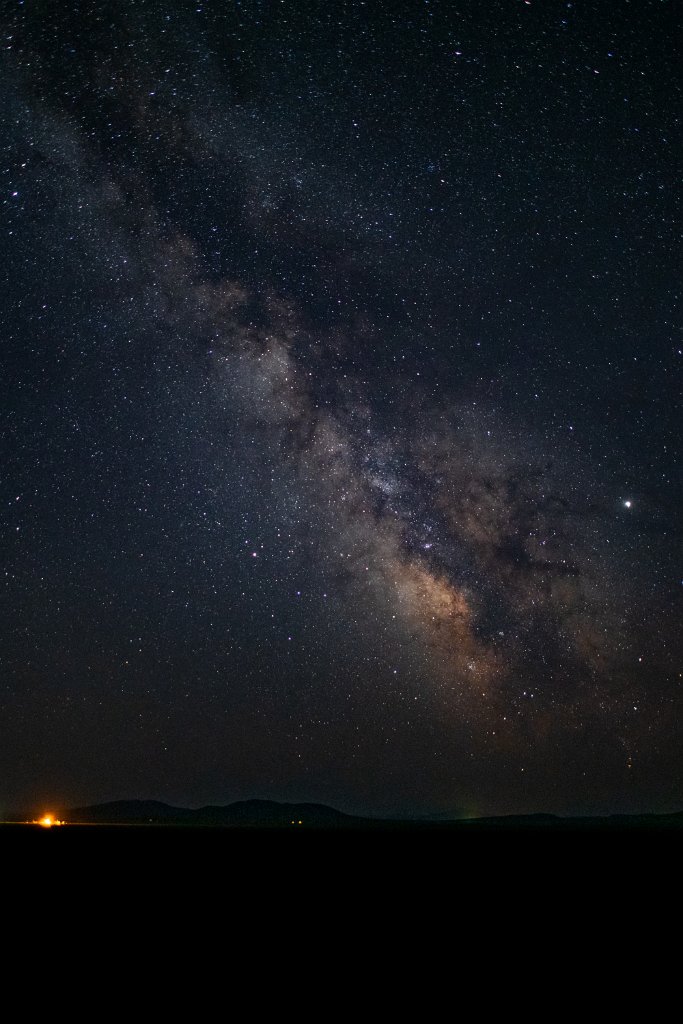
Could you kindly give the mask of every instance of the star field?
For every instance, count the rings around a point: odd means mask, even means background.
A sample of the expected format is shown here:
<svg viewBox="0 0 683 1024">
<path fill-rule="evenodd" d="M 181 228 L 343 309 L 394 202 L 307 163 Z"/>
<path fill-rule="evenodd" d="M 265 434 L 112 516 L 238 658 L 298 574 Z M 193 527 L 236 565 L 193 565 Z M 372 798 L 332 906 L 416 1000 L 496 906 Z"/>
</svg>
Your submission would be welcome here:
<svg viewBox="0 0 683 1024">
<path fill-rule="evenodd" d="M 0 810 L 145 797 L 188 807 L 248 798 L 313 800 L 364 814 L 606 813 L 681 809 L 681 370 L 678 172 L 681 98 L 672 3 L 505 2 L 480 6 L 448 2 L 124 2 L 109 6 L 88 0 L 61 7 L 31 1 L 4 4 L 1 13 L 3 120 L 0 141 L 2 367 L 0 515 L 4 572 L 0 652 Z"/>
</svg>

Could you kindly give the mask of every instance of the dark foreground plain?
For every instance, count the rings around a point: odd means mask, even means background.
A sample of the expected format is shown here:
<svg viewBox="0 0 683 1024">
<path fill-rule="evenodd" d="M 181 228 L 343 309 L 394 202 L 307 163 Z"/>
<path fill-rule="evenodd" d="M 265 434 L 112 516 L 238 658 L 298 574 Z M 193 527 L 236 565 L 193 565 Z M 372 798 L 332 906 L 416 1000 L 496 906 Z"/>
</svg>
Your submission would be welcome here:
<svg viewBox="0 0 683 1024">
<path fill-rule="evenodd" d="M 383 820 L 354 817 L 321 805 L 248 801 L 227 806 L 190 810 L 136 800 L 54 812 L 66 824 L 47 827 L 17 819 L 0 823 L 0 851 L 6 876 L 41 915 L 55 897 L 87 921 L 118 920 L 124 912 L 132 920 L 165 920 L 172 933 L 180 907 L 241 922 L 240 927 L 291 927 L 314 923 L 323 931 L 342 919 L 357 929 L 358 921 L 392 922 L 400 935 L 408 914 L 419 919 L 447 911 L 470 921 L 547 917 L 549 910 L 561 921 L 610 907 L 615 919 L 642 899 L 646 908 L 662 905 L 679 875 L 683 814 L 566 818 L 543 814 L 460 820 Z"/>
</svg>

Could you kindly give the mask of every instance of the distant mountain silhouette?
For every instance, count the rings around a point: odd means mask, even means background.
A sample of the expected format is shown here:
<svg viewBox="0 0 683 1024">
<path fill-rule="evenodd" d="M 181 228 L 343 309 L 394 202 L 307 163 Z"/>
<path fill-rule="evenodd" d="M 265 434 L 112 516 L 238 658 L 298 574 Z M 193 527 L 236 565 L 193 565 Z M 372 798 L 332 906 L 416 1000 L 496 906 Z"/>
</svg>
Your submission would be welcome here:
<svg viewBox="0 0 683 1024">
<path fill-rule="evenodd" d="M 325 805 L 312 803 L 282 803 L 266 800 L 246 800 L 223 806 L 208 806 L 196 809 L 174 807 L 158 801 L 117 801 L 60 811 L 59 817 L 72 824 L 163 825 L 233 828 L 302 828 L 325 830 L 401 830 L 477 832 L 500 831 L 549 832 L 588 831 L 683 830 L 683 812 L 669 814 L 621 815 L 564 818 L 543 813 L 470 819 L 432 819 L 398 820 L 376 819 L 349 815 Z"/>
<path fill-rule="evenodd" d="M 369 824 L 372 820 L 348 815 L 328 806 L 310 803 L 285 804 L 266 800 L 239 801 L 226 806 L 207 806 L 197 809 L 178 808 L 156 801 L 118 801 L 71 809 L 60 814 L 68 822 L 90 824 L 169 824 L 203 826 L 263 827 L 298 826 L 333 828 Z"/>
</svg>

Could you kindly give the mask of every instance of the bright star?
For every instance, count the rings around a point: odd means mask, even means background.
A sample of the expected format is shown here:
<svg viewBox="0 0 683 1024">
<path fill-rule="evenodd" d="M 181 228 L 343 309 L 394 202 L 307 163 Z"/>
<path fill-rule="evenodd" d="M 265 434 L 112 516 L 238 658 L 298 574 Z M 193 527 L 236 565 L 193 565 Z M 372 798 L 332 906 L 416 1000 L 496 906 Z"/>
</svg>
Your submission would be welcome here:
<svg viewBox="0 0 683 1024">
<path fill-rule="evenodd" d="M 631 508 L 632 506 L 632 501 L 627 499 L 623 503 L 626 508 Z"/>
</svg>

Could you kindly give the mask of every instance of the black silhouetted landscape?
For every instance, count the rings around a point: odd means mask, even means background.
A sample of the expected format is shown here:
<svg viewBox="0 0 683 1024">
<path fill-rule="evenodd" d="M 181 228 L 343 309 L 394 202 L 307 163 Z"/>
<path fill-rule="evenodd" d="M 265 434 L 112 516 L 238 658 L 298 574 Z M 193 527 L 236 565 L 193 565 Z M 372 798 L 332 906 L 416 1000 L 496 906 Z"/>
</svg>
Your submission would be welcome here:
<svg viewBox="0 0 683 1024">
<path fill-rule="evenodd" d="M 223 806 L 207 806 L 196 809 L 176 807 L 157 801 L 132 800 L 110 802 L 60 811 L 55 816 L 70 830 L 87 827 L 187 829 L 248 832 L 297 830 L 323 832 L 374 832 L 502 833 L 601 832 L 606 833 L 639 831 L 675 832 L 683 830 L 683 813 L 630 815 L 622 814 L 587 817 L 562 817 L 550 814 L 539 814 L 453 819 L 394 819 L 372 818 L 350 815 L 328 806 L 314 803 L 282 803 L 266 800 L 246 800 Z M 29 816 L 16 813 L 3 824 L 35 824 Z"/>
</svg>

